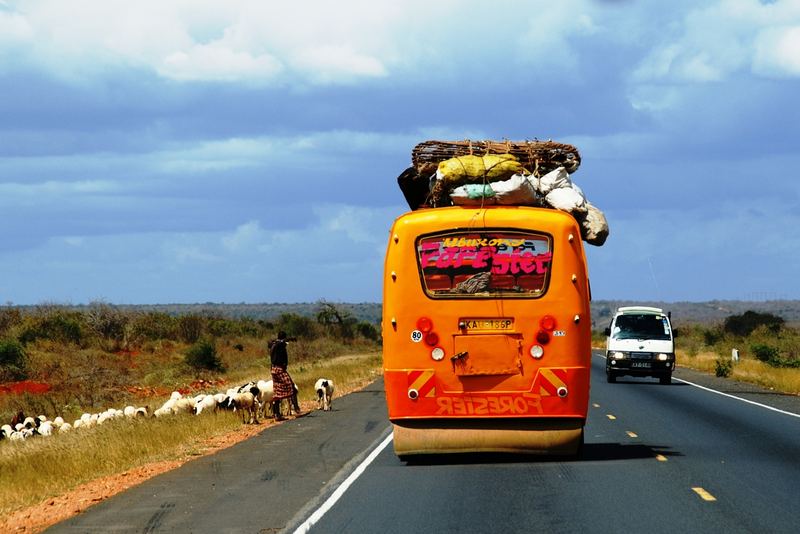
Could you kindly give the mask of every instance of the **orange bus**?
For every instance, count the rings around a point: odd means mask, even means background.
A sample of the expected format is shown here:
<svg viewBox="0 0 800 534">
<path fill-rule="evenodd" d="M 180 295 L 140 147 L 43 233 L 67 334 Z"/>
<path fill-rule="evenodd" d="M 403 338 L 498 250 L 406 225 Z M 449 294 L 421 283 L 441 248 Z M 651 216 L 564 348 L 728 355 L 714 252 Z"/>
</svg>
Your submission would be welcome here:
<svg viewBox="0 0 800 534">
<path fill-rule="evenodd" d="M 520 206 L 452 207 L 415 210 L 399 217 L 392 226 L 385 261 L 383 300 L 383 368 L 389 418 L 393 426 L 394 449 L 398 456 L 459 452 L 499 452 L 577 454 L 582 444 L 589 399 L 591 345 L 590 291 L 587 268 L 579 226 L 571 215 L 557 210 Z"/>
</svg>

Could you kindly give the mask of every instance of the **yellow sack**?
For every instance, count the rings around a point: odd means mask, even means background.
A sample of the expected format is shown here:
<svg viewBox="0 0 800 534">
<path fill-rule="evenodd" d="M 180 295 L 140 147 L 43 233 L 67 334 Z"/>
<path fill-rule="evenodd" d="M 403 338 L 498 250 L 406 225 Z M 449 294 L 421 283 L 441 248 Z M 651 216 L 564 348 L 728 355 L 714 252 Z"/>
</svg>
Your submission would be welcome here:
<svg viewBox="0 0 800 534">
<path fill-rule="evenodd" d="M 470 155 L 451 158 L 439 163 L 437 173 L 437 178 L 444 181 L 448 187 L 454 187 L 466 183 L 479 183 L 485 180 L 491 182 L 505 180 L 516 174 L 527 174 L 515 156 L 508 154 L 490 154 L 483 156 Z"/>
</svg>

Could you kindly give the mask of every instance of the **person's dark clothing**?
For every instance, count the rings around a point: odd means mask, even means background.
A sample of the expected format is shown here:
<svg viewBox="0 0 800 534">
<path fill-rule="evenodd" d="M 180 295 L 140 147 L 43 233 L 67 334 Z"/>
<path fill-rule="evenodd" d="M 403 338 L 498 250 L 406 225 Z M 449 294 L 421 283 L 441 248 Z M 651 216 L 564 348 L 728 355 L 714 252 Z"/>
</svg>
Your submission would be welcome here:
<svg viewBox="0 0 800 534">
<path fill-rule="evenodd" d="M 287 371 L 288 363 L 287 338 L 285 332 L 280 332 L 277 339 L 271 340 L 268 346 L 270 354 L 271 368 L 271 374 L 273 381 L 274 394 L 273 401 L 273 412 L 277 419 L 282 419 L 280 411 L 280 404 L 282 399 L 289 398 L 296 413 L 300 414 L 300 409 L 297 397 L 297 389 L 291 377 Z"/>
<path fill-rule="evenodd" d="M 271 365 L 285 369 L 288 367 L 288 361 L 287 342 L 282 339 L 277 339 L 270 341 L 269 345 Z"/>
</svg>

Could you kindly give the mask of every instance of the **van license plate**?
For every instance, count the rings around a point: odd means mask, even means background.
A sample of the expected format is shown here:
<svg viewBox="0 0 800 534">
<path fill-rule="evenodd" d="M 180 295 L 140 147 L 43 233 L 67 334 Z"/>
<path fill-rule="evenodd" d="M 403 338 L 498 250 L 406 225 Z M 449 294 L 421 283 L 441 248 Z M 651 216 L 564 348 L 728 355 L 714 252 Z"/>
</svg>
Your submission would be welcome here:
<svg viewBox="0 0 800 534">
<path fill-rule="evenodd" d="M 637 368 L 650 368 L 651 366 L 651 362 L 632 362 L 632 367 Z"/>
<path fill-rule="evenodd" d="M 459 323 L 464 325 L 463 329 L 470 331 L 505 330 L 512 330 L 514 322 L 512 318 L 469 318 L 467 319 L 461 319 Z"/>
</svg>

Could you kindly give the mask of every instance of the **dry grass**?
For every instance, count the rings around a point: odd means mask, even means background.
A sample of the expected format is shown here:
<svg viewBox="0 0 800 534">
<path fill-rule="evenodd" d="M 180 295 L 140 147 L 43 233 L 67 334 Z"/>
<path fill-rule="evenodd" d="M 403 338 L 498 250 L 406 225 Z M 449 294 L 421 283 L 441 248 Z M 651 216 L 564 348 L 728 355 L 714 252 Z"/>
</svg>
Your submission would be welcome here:
<svg viewBox="0 0 800 534">
<path fill-rule="evenodd" d="M 741 357 L 740 361 L 733 364 L 732 373 L 728 378 L 758 385 L 770 389 L 800 396 L 800 369 L 794 368 L 776 368 L 754 359 L 747 357 Z M 693 369 L 714 374 L 717 360 L 720 356 L 716 352 L 705 351 L 692 355 L 680 349 L 677 353 L 677 361 L 679 365 Z"/>
<path fill-rule="evenodd" d="M 153 462 L 201 454 L 211 439 L 228 433 L 240 431 L 243 424 L 237 414 L 222 413 L 197 416 L 188 415 L 134 420 L 112 420 L 103 425 L 88 429 L 77 429 L 71 433 L 13 443 L 6 441 L 0 442 L 0 472 L 2 476 L 0 487 L 0 516 L 25 508 L 63 494 L 88 481 L 119 473 Z M 290 370 L 300 389 L 300 398 L 305 407 L 311 407 L 314 380 L 322 376 L 335 380 L 337 396 L 359 389 L 376 378 L 381 373 L 381 357 L 379 351 L 363 354 L 342 356 L 318 361 L 306 361 L 298 365 L 290 365 Z M 232 382 L 268 377 L 268 370 L 258 365 L 239 370 L 230 378 Z M 166 399 L 152 399 L 151 406 L 157 406 Z"/>
</svg>

